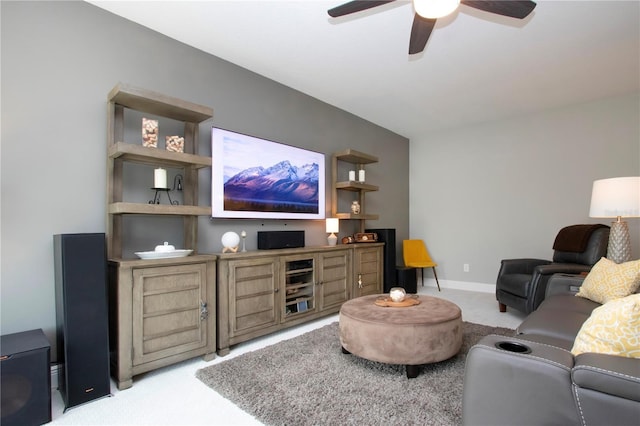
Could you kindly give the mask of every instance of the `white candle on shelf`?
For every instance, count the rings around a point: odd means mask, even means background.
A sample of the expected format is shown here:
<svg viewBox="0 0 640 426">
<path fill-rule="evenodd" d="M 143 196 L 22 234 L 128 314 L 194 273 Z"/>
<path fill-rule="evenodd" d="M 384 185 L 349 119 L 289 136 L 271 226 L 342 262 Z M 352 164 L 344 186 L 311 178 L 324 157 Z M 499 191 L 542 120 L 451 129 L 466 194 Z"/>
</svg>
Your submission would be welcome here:
<svg viewBox="0 0 640 426">
<path fill-rule="evenodd" d="M 355 181 L 355 172 L 356 171 L 353 170 L 349 171 L 349 181 Z"/>
<path fill-rule="evenodd" d="M 161 168 L 158 168 L 154 170 L 154 188 L 167 188 L 167 175 L 166 170 Z"/>
<path fill-rule="evenodd" d="M 358 174 L 359 178 L 358 177 L 359 182 L 365 182 L 365 171 L 364 169 L 360 169 Z"/>
</svg>

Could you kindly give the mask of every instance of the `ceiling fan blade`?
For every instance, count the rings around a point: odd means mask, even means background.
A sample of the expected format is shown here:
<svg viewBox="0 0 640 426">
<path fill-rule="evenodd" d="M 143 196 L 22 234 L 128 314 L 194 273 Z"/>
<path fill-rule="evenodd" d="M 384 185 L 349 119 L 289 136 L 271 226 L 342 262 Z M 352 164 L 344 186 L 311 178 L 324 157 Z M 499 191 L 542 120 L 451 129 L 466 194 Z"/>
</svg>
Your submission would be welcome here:
<svg viewBox="0 0 640 426">
<path fill-rule="evenodd" d="M 369 9 L 395 1 L 396 0 L 354 0 L 328 10 L 328 14 L 332 17 L 339 17 Z"/>
<path fill-rule="evenodd" d="M 416 13 L 414 17 L 411 33 L 409 47 L 409 54 L 414 54 L 422 52 L 424 49 L 437 20 L 433 19 L 424 18 Z"/>
<path fill-rule="evenodd" d="M 535 2 L 527 0 L 461 0 L 461 4 L 463 4 L 484 11 L 514 18 L 522 19 L 529 15 L 536 6 Z"/>
</svg>

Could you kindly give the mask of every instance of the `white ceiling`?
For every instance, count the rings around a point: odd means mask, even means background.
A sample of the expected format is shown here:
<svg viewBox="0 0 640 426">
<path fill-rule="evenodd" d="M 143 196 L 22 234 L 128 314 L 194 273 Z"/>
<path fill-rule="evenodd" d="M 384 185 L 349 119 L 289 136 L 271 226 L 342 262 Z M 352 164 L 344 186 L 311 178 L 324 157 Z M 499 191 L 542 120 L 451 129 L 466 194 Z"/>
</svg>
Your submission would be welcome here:
<svg viewBox="0 0 640 426">
<path fill-rule="evenodd" d="M 535 11 L 524 20 L 501 17 L 462 5 L 455 13 L 438 21 L 423 53 L 409 56 L 407 52 L 413 13 L 411 2 L 401 0 L 342 18 L 330 18 L 325 11 L 346 0 L 321 1 L 237 0 L 230 1 L 89 1 L 97 6 L 317 98 L 409 138 L 423 138 L 434 131 L 473 124 L 640 90 L 640 4 L 639 0 L 617 1 L 574 1 L 538 0 Z"/>
</svg>

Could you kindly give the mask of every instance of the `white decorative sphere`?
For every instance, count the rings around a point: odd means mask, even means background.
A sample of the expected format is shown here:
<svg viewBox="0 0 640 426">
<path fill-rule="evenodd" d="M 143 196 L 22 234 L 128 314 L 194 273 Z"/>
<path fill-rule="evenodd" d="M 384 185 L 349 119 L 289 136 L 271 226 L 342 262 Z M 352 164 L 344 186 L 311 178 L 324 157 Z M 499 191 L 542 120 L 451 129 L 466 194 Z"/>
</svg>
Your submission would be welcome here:
<svg viewBox="0 0 640 426">
<path fill-rule="evenodd" d="M 224 248 L 233 248 L 237 247 L 240 241 L 240 238 L 238 234 L 234 232 L 230 231 L 225 233 L 224 233 L 221 239 L 222 244 Z"/>
</svg>

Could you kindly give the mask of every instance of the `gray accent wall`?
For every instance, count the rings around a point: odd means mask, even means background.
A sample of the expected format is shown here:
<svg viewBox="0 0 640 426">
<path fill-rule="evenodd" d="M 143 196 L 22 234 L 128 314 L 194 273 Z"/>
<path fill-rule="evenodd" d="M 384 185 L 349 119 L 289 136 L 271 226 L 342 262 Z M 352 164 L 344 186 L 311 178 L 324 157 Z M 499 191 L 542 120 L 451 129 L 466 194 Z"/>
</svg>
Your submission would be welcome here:
<svg viewBox="0 0 640 426">
<path fill-rule="evenodd" d="M 330 209 L 330 153 L 350 147 L 380 157 L 380 162 L 367 168 L 367 181 L 381 186 L 379 192 L 368 194 L 369 210 L 379 214 L 380 219 L 366 224 L 376 228 L 396 228 L 400 239 L 409 236 L 409 141 L 403 137 L 332 106 L 225 61 L 185 45 L 84 2 L 0 2 L 2 63 L 1 74 L 2 127 L 1 166 L 1 334 L 42 328 L 52 341 L 55 331 L 53 234 L 63 233 L 106 232 L 106 96 L 118 81 L 212 107 L 215 116 L 200 127 L 199 154 L 210 155 L 210 127 L 217 126 L 325 153 L 327 172 L 327 209 Z M 305 230 L 307 246 L 327 244 L 324 221 L 297 221 L 219 220 L 203 217 L 199 219 L 199 253 L 220 253 L 220 238 L 225 231 L 247 231 L 247 249 L 255 251 L 257 230 Z M 149 250 L 166 240 L 181 245 L 181 225 L 168 217 L 125 221 L 132 243 L 125 249 L 131 258 L 134 251 Z M 153 179 L 152 169 L 130 169 L 124 173 L 142 189 Z M 210 205 L 210 169 L 200 172 L 200 205 Z M 342 221 L 340 237 L 356 232 L 357 223 Z M 128 195 L 145 201 L 154 195 L 150 191 Z"/>
</svg>

